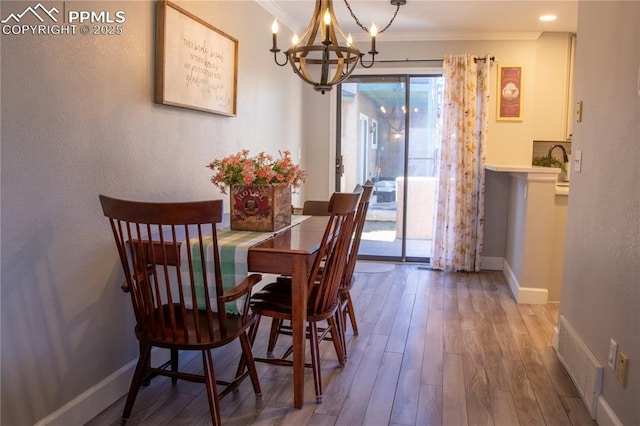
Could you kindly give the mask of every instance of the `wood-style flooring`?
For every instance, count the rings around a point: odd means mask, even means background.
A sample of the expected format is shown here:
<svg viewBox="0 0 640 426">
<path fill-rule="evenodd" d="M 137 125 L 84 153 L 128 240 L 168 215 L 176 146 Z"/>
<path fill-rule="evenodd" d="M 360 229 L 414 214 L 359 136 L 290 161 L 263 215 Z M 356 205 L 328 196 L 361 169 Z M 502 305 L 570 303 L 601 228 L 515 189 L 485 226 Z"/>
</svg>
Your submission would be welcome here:
<svg viewBox="0 0 640 426">
<path fill-rule="evenodd" d="M 353 292 L 360 332 L 356 337 L 348 328 L 348 361 L 344 367 L 339 367 L 331 342 L 323 342 L 322 366 L 324 402 L 316 405 L 311 372 L 306 373 L 305 403 L 302 409 L 292 409 L 291 368 L 258 364 L 263 397 L 257 401 L 249 380 L 221 401 L 222 423 L 230 425 L 432 425 L 458 426 L 471 425 L 594 425 L 574 386 L 556 357 L 551 345 L 552 331 L 558 317 L 558 305 L 516 305 L 502 272 L 485 271 L 478 273 L 444 273 L 430 270 L 415 264 L 403 264 L 383 273 L 356 273 L 357 280 Z M 169 378 L 157 378 L 139 393 L 128 425 L 206 425 L 211 423 L 203 384 L 182 382 L 172 385 Z M 213 352 L 218 378 L 231 378 L 238 360 L 239 344 Z M 92 426 L 124 424 L 120 418 L 124 403 L 124 396 L 88 423 Z M 253 352 L 258 356 L 264 356 L 269 323 L 265 317 Z M 180 365 L 193 371 L 202 370 L 201 357 L 182 352 Z M 280 336 L 280 351 L 287 345 L 287 336 Z"/>
</svg>

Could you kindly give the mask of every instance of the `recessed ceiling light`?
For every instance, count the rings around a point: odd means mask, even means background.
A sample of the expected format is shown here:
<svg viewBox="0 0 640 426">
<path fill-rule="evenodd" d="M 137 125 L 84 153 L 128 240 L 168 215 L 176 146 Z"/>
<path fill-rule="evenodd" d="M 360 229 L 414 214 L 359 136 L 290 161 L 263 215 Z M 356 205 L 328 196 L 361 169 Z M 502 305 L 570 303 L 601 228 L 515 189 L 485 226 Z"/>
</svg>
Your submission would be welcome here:
<svg viewBox="0 0 640 426">
<path fill-rule="evenodd" d="M 548 15 L 543 15 L 539 17 L 539 20 L 544 22 L 548 22 L 555 21 L 557 18 L 557 16 L 552 14 L 546 14 Z"/>
</svg>

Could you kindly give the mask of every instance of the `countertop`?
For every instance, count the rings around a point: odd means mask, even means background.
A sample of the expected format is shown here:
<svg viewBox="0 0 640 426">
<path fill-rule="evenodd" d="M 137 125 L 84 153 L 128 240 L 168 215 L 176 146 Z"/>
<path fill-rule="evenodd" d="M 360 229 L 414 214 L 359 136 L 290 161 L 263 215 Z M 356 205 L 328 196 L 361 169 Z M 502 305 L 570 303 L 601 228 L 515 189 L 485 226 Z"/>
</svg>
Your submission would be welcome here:
<svg viewBox="0 0 640 426">
<path fill-rule="evenodd" d="M 557 175 L 561 172 L 559 168 L 537 166 L 517 165 L 508 165 L 486 164 L 485 169 L 495 172 L 512 173 L 544 174 Z M 569 182 L 556 183 L 556 195 L 562 195 L 567 196 L 569 193 Z"/>
<path fill-rule="evenodd" d="M 550 167 L 535 166 L 509 165 L 502 165 L 486 164 L 485 167 L 488 170 L 496 172 L 519 173 L 529 173 L 552 174 L 559 174 L 561 169 Z"/>
</svg>

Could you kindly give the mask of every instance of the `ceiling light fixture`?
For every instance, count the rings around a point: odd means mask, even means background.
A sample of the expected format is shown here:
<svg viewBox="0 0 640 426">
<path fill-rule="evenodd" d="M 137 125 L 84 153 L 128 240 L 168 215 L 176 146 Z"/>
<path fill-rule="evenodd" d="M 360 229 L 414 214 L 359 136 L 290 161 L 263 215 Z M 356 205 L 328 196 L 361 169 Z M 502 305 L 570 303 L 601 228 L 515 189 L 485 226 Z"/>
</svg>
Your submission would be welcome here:
<svg viewBox="0 0 640 426">
<path fill-rule="evenodd" d="M 358 26 L 371 35 L 371 45 L 368 53 L 371 57 L 371 62 L 364 64 L 363 55 L 353 43 L 351 35 L 346 36 L 340 27 L 335 16 L 332 0 L 316 0 L 313 14 L 307 28 L 300 39 L 294 34 L 291 47 L 283 52 L 285 56 L 284 62 L 279 62 L 277 55 L 282 50 L 278 48 L 277 40 L 278 26 L 277 19 L 272 26 L 272 32 L 273 44 L 270 50 L 273 54 L 275 63 L 280 66 L 290 63 L 295 73 L 306 82 L 314 86 L 314 90 L 324 93 L 331 90 L 332 86 L 340 83 L 353 73 L 359 61 L 362 67 L 367 68 L 372 67 L 375 61 L 375 55 L 379 53 L 376 49 L 376 36 L 390 27 L 396 17 L 401 5 L 406 4 L 406 0 L 390 0 L 391 4 L 397 7 L 389 23 L 379 32 L 373 22 L 369 30 L 362 25 L 351 9 L 349 3 L 345 0 L 348 9 Z"/>
<path fill-rule="evenodd" d="M 557 16 L 552 14 L 547 14 L 545 15 L 541 15 L 539 18 L 540 21 L 547 22 L 555 21 L 557 18 Z"/>
</svg>

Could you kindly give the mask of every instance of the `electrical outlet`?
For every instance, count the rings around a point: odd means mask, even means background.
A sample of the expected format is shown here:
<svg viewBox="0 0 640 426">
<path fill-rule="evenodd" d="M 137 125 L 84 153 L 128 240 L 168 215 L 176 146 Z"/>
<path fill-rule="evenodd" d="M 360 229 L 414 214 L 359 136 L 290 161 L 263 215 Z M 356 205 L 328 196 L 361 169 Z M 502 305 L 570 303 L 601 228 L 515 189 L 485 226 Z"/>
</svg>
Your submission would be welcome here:
<svg viewBox="0 0 640 426">
<path fill-rule="evenodd" d="M 624 387 L 625 385 L 628 366 L 629 360 L 626 354 L 619 352 L 617 356 L 617 360 L 616 364 L 615 375 L 618 382 Z"/>
<path fill-rule="evenodd" d="M 609 350 L 609 354 L 607 360 L 608 365 L 611 369 L 615 370 L 615 368 L 617 356 L 618 345 L 616 341 L 612 338 L 610 340 Z"/>
</svg>

